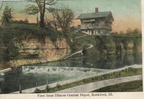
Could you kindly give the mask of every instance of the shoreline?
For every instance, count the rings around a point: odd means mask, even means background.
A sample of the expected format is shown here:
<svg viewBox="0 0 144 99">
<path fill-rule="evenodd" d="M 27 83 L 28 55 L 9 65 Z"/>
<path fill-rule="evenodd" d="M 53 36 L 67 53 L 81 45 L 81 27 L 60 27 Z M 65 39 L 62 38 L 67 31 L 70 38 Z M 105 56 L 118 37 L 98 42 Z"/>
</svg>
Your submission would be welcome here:
<svg viewBox="0 0 144 99">
<path fill-rule="evenodd" d="M 7 69 L 0 70 L 0 75 L 5 75 L 3 74 L 11 71 L 13 70 L 10 68 L 5 68 Z"/>
<path fill-rule="evenodd" d="M 74 82 L 84 79 L 90 78 L 96 76 L 100 76 L 106 74 L 113 73 L 111 72 L 116 72 L 124 70 L 128 68 L 142 68 L 142 65 L 130 65 L 132 66 L 128 66 L 114 70 L 103 73 L 95 74 L 96 75 L 91 75 L 86 77 L 74 79 L 64 81 L 60 81 L 55 83 L 48 84 L 50 87 L 50 88 L 58 86 L 56 85 L 58 84 L 63 85 Z M 21 92 L 26 93 L 33 93 L 35 91 L 36 87 L 33 88 L 25 89 Z M 39 86 L 37 86 L 38 89 L 43 90 L 46 88 L 47 84 L 45 85 Z M 14 91 L 16 92 L 10 92 L 16 94 L 17 94 L 20 92 L 18 91 Z"/>
<path fill-rule="evenodd" d="M 74 58 L 73 57 L 65 59 L 67 56 L 60 59 L 52 61 L 42 60 L 41 61 L 41 62 L 34 62 L 37 61 L 37 59 L 30 59 L 32 60 L 28 59 L 22 60 L 26 62 L 26 60 L 32 61 L 30 60 L 35 61 L 33 62 L 35 63 L 30 63 L 22 65 L 14 66 L 8 68 L 2 69 L 1 68 L 0 73 L 4 73 L 12 71 L 18 68 L 19 67 L 24 66 L 28 66 L 29 64 L 29 66 L 43 64 L 47 63 L 58 62 L 67 60 L 71 59 L 69 60 L 73 59 L 85 58 L 85 56 L 76 57 Z M 134 53 L 131 51 L 127 51 L 129 52 L 123 52 L 123 54 L 126 53 Z M 138 51 L 138 53 L 142 53 L 142 51 Z M 86 56 L 87 57 L 91 57 L 91 55 L 87 55 L 89 56 Z M 116 55 L 114 54 L 108 54 L 111 55 Z M 6 70 L 9 69 L 9 71 Z M 104 55 L 106 54 L 101 54 Z M 101 55 L 100 53 L 99 55 Z M 69 55 L 68 54 L 68 56 L 69 56 Z"/>
<path fill-rule="evenodd" d="M 53 60 L 39 59 L 23 59 L 11 60 L 8 62 L 7 62 L 9 65 L 8 69 L 9 68 L 13 69 L 12 70 L 17 68 L 18 67 L 30 65 L 34 65 L 46 63 L 56 62 L 65 60 L 70 59 L 74 59 L 86 57 L 90 57 L 92 56 L 91 54 L 87 55 L 88 56 L 83 55 L 82 51 L 84 50 L 82 48 L 81 50 L 71 53 L 70 52 L 67 56 L 67 54 L 64 56 Z M 105 55 L 116 55 L 115 51 L 113 51 L 109 53 L 98 53 L 100 54 L 96 53 L 94 54 L 98 56 Z M 122 53 L 122 54 L 125 53 L 133 53 L 134 55 L 135 51 L 134 53 L 133 49 L 124 50 L 123 48 Z M 138 49 L 136 53 L 140 53 L 142 52 L 142 48 L 140 47 L 138 47 Z M 90 46 L 86 48 L 88 50 L 94 47 L 92 44 L 87 44 Z M 85 37 L 86 36 L 81 36 L 77 38 Z M 0 71 L 6 69 L 8 68 L 3 68 L 5 69 L 1 69 Z M 74 56 L 76 55 L 78 54 L 78 55 L 78 56 Z M 82 55 L 79 56 L 79 55 L 80 54 Z M 5 64 L 1 64 L 3 65 Z M 3 67 L 5 66 L 1 66 Z"/>
<path fill-rule="evenodd" d="M 77 86 L 76 86 L 69 88 L 58 91 L 55 92 L 57 93 L 82 93 L 93 92 L 91 91 L 95 90 L 109 86 L 122 83 L 127 82 L 135 81 L 138 80 L 142 80 L 142 75 L 136 75 L 134 76 L 120 77 L 112 79 L 102 80 L 103 81 L 92 82 L 90 83 Z"/>
</svg>

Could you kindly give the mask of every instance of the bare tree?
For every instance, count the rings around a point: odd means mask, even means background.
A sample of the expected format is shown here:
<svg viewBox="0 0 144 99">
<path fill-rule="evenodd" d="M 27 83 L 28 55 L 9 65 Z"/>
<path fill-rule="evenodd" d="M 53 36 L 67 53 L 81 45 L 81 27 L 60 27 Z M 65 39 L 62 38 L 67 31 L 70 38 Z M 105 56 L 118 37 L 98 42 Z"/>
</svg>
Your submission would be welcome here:
<svg viewBox="0 0 144 99">
<path fill-rule="evenodd" d="M 52 12 L 52 13 L 54 20 L 52 21 L 56 21 L 52 24 L 55 25 L 61 26 L 60 27 L 62 30 L 65 36 L 68 34 L 66 33 L 69 33 L 70 24 L 71 24 L 74 18 L 74 14 L 72 10 L 67 7 L 64 7 L 59 10 L 56 10 Z"/>
<path fill-rule="evenodd" d="M 45 21 L 44 16 L 45 18 L 46 5 L 53 5 L 58 1 L 56 0 L 35 0 L 36 3 L 38 7 L 40 14 L 40 27 L 44 28 L 45 26 L 45 24 L 44 19 Z"/>
<path fill-rule="evenodd" d="M 36 19 L 38 25 L 38 19 L 39 21 L 38 16 L 39 10 L 37 6 L 33 5 L 28 5 L 26 9 L 25 8 L 25 12 L 29 15 L 36 15 L 37 18 Z"/>
<path fill-rule="evenodd" d="M 52 17 L 49 19 L 50 18 L 46 18 L 46 22 L 48 22 L 46 24 L 52 28 L 54 28 L 57 32 L 59 27 L 60 29 L 60 27 L 56 18 L 55 14 L 55 10 L 57 10 L 59 9 L 51 8 L 46 9 L 50 12 L 48 13 L 51 13 Z"/>
</svg>

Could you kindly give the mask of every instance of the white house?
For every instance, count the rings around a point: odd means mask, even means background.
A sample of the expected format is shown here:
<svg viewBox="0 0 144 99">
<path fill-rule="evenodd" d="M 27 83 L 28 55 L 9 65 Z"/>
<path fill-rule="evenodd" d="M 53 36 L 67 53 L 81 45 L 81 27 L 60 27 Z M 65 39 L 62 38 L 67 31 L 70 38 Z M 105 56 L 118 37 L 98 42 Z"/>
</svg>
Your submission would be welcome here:
<svg viewBox="0 0 144 99">
<path fill-rule="evenodd" d="M 112 11 L 98 12 L 98 8 L 95 8 L 95 12 L 93 13 L 86 13 L 82 14 L 77 18 L 81 20 L 81 26 L 80 31 L 89 35 L 102 35 L 109 34 L 112 30 L 112 23 L 114 20 L 114 19 L 111 12 Z"/>
</svg>

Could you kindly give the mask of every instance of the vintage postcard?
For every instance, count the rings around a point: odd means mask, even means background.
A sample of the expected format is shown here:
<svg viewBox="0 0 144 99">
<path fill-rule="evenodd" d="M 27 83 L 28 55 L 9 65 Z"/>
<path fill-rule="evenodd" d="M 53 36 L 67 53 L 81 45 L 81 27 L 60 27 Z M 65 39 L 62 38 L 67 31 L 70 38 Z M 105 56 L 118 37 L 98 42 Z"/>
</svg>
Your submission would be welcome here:
<svg viewBox="0 0 144 99">
<path fill-rule="evenodd" d="M 134 92 L 141 93 L 143 92 L 142 59 L 142 13 L 141 0 L 70 0 L 0 0 L 0 94 L 5 95 L 9 94 L 16 95 L 20 94 L 24 95 L 28 94 L 37 95 L 37 97 L 49 97 L 53 98 L 64 97 L 91 97 L 96 98 L 99 96 L 107 96 L 112 97 L 115 92 L 123 93 Z"/>
</svg>

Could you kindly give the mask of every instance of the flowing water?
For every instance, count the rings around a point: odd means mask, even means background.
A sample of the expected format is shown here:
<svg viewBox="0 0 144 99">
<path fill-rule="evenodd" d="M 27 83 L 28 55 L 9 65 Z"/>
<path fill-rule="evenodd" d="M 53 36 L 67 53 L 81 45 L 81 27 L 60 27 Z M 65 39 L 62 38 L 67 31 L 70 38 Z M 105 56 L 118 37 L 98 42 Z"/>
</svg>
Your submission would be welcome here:
<svg viewBox="0 0 144 99">
<path fill-rule="evenodd" d="M 22 90 L 25 89 L 32 88 L 37 86 L 46 85 L 48 81 L 49 84 L 61 81 L 64 81 L 73 79 L 82 78 L 86 76 L 95 75 L 116 69 L 135 64 L 142 64 L 142 53 L 124 53 L 120 55 L 115 55 L 97 56 L 89 57 L 73 59 L 65 60 L 40 64 L 23 66 L 19 67 L 17 70 L 13 71 L 10 72 L 0 77 L 0 92 L 3 93 L 10 93 L 15 91 L 19 91 L 19 87 L 20 85 Z"/>
</svg>

